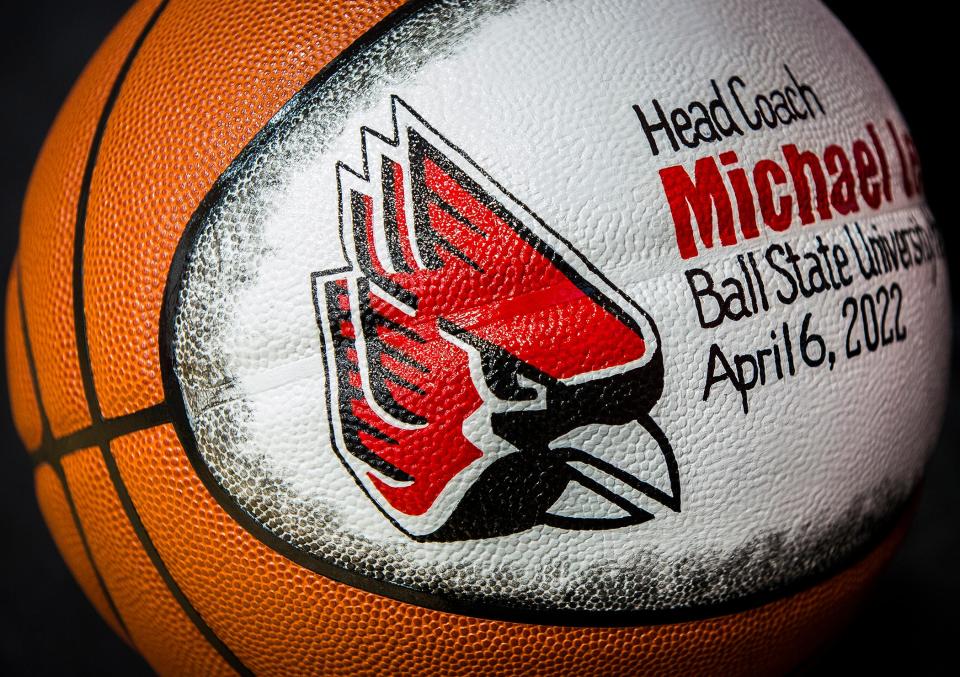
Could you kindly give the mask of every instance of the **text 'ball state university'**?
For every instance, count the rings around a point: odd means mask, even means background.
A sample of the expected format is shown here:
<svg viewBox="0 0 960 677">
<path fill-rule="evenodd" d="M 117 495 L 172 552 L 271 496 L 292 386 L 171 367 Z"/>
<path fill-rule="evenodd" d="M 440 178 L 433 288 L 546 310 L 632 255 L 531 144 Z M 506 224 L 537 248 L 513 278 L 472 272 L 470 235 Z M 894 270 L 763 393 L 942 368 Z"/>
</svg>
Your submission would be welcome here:
<svg viewBox="0 0 960 677">
<path fill-rule="evenodd" d="M 944 244 L 925 203 L 922 171 L 910 132 L 878 73 L 836 18 L 815 1 L 563 0 L 240 2 L 142 0 L 131 8 L 86 67 L 49 132 L 25 197 L 19 247 L 7 288 L 6 350 L 13 419 L 32 460 L 40 508 L 67 565 L 105 622 L 162 674 L 719 674 L 781 674 L 807 658 L 850 617 L 906 530 L 945 404 L 951 321 Z"/>
</svg>

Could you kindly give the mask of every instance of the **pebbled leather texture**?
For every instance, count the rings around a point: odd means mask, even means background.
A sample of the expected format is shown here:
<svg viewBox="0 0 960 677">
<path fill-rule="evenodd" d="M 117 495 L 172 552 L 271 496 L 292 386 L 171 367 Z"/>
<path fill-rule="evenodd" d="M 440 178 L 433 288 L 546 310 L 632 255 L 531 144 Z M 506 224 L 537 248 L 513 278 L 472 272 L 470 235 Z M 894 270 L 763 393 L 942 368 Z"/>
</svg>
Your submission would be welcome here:
<svg viewBox="0 0 960 677">
<path fill-rule="evenodd" d="M 24 206 L 20 244 L 7 292 L 7 362 L 14 420 L 35 465 L 37 497 L 58 548 L 99 613 L 161 674 L 780 674 L 794 666 L 846 620 L 902 537 L 911 511 L 897 517 L 919 477 L 943 407 L 948 318 L 941 244 L 922 201 L 922 178 L 909 134 L 877 74 L 835 20 L 816 3 L 582 1 L 414 2 L 358 0 L 319 3 L 141 0 L 105 42 L 67 99 L 38 160 Z"/>
<path fill-rule="evenodd" d="M 232 164 L 195 215 L 170 282 L 178 290 L 167 318 L 171 367 L 199 458 L 229 502 L 302 555 L 368 580 L 373 590 L 405 589 L 472 608 L 618 613 L 712 608 L 784 589 L 837 569 L 884 533 L 919 480 L 944 404 L 949 318 L 945 266 L 910 163 L 907 129 L 882 81 L 852 39 L 825 9 L 810 2 L 518 2 L 428 3 L 344 56 L 295 96 Z M 789 146 L 821 156 L 833 145 L 858 158 L 858 140 L 871 150 L 875 172 L 844 186 L 825 216 L 816 194 L 806 219 L 794 178 L 773 184 L 773 198 L 792 200 L 786 228 L 753 203 L 754 237 L 741 208 L 736 234 L 693 235 L 695 254 L 684 243 L 667 169 L 679 167 L 693 178 L 698 160 L 713 158 L 723 172 L 740 167 L 757 195 L 757 163 L 765 159 L 789 166 Z M 674 150 L 666 131 L 646 135 L 638 110 L 653 121 L 656 101 L 667 113 L 721 97 L 740 133 Z M 400 347 L 399 333 L 362 335 L 369 308 L 426 338 L 427 347 L 403 349 L 432 370 L 423 378 L 394 364 L 394 379 L 375 375 L 377 341 Z M 792 275 L 787 245 L 802 267 L 842 249 L 851 281 L 805 296 L 800 280 L 815 287 L 809 266 Z M 793 98 L 794 118 L 751 129 L 756 99 L 803 84 L 817 100 Z M 400 197 L 410 255 L 391 261 L 386 200 Z M 429 190 L 464 220 L 461 236 L 416 195 Z M 717 296 L 703 293 L 708 279 L 725 297 L 740 285 L 742 299 L 710 327 Z M 488 257 L 476 270 L 432 239 L 445 228 L 459 254 Z M 557 393 L 574 382 L 597 388 L 564 408 Z M 412 158 L 411 133 L 427 139 L 436 161 Z M 634 391 L 618 390 L 630 372 L 655 363 Z M 855 257 L 872 251 L 883 270 L 868 278 Z M 497 416 L 524 408 L 507 434 Z M 491 388 L 489 379 L 506 373 L 515 390 Z M 423 393 L 444 384 L 457 386 L 431 400 Z M 758 381 L 748 392 L 734 387 L 737 376 Z M 885 260 L 871 237 L 893 243 Z M 724 191 L 735 196 L 733 175 L 724 174 Z M 424 302 L 418 310 L 403 301 L 409 292 Z M 383 166 L 400 182 L 384 188 Z"/>
</svg>

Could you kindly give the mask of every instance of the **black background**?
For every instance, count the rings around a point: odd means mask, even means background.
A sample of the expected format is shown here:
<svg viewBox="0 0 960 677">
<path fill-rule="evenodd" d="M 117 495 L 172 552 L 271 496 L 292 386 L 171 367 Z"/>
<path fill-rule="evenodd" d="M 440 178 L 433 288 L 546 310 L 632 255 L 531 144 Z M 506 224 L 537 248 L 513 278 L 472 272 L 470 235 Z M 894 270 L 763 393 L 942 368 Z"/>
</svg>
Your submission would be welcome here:
<svg viewBox="0 0 960 677">
<path fill-rule="evenodd" d="M 951 398 L 941 441 L 932 458 L 918 514 L 905 543 L 852 626 L 801 671 L 814 675 L 844 670 L 956 675 L 957 605 L 960 595 L 960 472 L 956 452 L 960 403 L 960 377 L 953 367 Z M 0 628 L 0 674 L 148 674 L 148 668 L 136 654 L 112 634 L 74 583 L 47 533 L 34 498 L 31 467 L 10 421 L 6 387 L 0 387 L 0 421 L 3 445 L 0 455 Z M 6 4 L 0 17 L 0 178 L 0 273 L 4 281 L 16 246 L 20 204 L 34 159 L 57 110 L 82 67 L 131 2 L 127 0 L 31 0 Z M 834 2 L 828 2 L 871 56 L 888 83 L 909 124 L 923 160 L 928 198 L 948 245 L 953 270 L 958 272 L 956 219 L 948 203 L 959 194 L 948 182 L 957 180 L 957 126 L 955 32 L 951 3 Z M 957 324 L 958 275 L 953 274 L 954 328 Z"/>
</svg>

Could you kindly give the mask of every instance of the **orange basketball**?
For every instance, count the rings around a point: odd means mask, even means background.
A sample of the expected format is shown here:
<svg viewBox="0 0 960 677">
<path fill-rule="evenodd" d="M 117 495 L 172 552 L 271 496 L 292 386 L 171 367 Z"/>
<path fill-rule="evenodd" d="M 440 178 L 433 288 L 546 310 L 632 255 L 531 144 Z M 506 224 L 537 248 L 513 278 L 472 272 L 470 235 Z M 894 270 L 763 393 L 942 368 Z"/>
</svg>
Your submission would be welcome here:
<svg viewBox="0 0 960 677">
<path fill-rule="evenodd" d="M 162 674 L 750 674 L 788 671 L 844 623 L 898 543 L 944 408 L 950 311 L 942 243 L 924 204 L 919 164 L 906 126 L 877 73 L 836 19 L 815 2 L 633 2 L 328 0 L 324 2 L 140 0 L 122 20 L 84 71 L 50 130 L 25 197 L 19 249 L 6 292 L 6 351 L 14 420 L 33 461 L 39 507 L 70 570 L 106 622 Z"/>
</svg>

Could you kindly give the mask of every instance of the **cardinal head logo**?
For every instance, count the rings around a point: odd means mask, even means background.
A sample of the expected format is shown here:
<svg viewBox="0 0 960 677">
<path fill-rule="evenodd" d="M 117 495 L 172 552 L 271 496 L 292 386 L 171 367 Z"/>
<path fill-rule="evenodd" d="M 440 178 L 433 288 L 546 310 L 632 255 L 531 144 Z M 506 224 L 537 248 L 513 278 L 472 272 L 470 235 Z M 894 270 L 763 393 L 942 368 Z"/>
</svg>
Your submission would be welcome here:
<svg viewBox="0 0 960 677">
<path fill-rule="evenodd" d="M 678 470 L 669 441 L 650 415 L 664 388 L 663 362 L 658 333 L 651 318 L 566 241 L 400 99 L 393 97 L 393 139 L 366 127 L 359 131 L 364 165 L 359 169 L 337 164 L 340 204 L 340 228 L 346 266 L 313 274 L 313 290 L 327 376 L 329 425 L 335 451 L 358 485 L 393 525 L 412 538 L 424 541 L 450 541 L 504 536 L 540 526 L 564 529 L 618 529 L 652 519 L 657 508 L 680 511 Z"/>
</svg>

